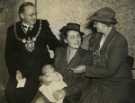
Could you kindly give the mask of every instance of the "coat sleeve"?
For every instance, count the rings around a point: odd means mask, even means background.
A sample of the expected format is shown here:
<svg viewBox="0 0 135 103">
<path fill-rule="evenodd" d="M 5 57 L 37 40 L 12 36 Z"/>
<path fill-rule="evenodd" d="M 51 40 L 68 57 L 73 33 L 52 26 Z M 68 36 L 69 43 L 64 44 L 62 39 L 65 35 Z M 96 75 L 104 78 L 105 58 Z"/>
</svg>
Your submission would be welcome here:
<svg viewBox="0 0 135 103">
<path fill-rule="evenodd" d="M 120 65 L 124 63 L 125 63 L 126 58 L 128 53 L 128 48 L 127 41 L 125 39 L 121 39 L 117 41 L 116 40 L 115 45 L 112 45 L 114 46 L 108 49 L 110 49 L 109 52 L 104 55 L 96 56 L 94 57 L 93 55 L 93 64 L 91 65 L 87 65 L 86 74 L 86 76 L 91 77 L 102 78 L 110 76 L 114 74 L 118 71 Z"/>
<path fill-rule="evenodd" d="M 43 29 L 47 30 L 45 31 L 46 33 L 46 39 L 47 43 L 49 46 L 51 50 L 55 50 L 56 48 L 61 46 L 60 42 L 55 36 L 51 30 L 49 25 L 48 21 L 45 21 L 44 19 L 43 24 Z"/>
<path fill-rule="evenodd" d="M 62 72 L 61 67 L 62 69 L 61 64 L 61 57 L 62 59 L 61 55 L 63 50 L 62 46 L 61 48 L 56 48 L 55 53 L 55 62 L 54 62 L 56 70 L 57 71 L 61 73 Z"/>
<path fill-rule="evenodd" d="M 8 72 L 10 76 L 10 77 L 14 77 L 16 73 L 17 64 L 16 61 L 16 53 L 15 40 L 13 34 L 12 28 L 8 28 L 7 32 L 7 36 L 5 50 L 5 59 L 8 70 Z"/>
</svg>

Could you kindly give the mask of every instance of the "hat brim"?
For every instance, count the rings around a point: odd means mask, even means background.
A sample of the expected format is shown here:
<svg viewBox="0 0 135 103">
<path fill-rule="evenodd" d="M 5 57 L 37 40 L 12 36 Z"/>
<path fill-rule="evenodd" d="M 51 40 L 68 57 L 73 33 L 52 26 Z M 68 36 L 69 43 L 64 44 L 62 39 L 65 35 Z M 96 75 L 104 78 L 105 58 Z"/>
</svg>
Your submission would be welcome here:
<svg viewBox="0 0 135 103">
<path fill-rule="evenodd" d="M 84 33 L 78 30 L 74 29 L 65 28 L 65 29 L 61 31 L 61 34 L 66 35 L 67 32 L 72 30 L 75 31 L 79 32 L 82 37 L 84 34 Z"/>
<path fill-rule="evenodd" d="M 81 35 L 82 35 L 83 37 L 84 33 L 78 30 L 74 29 L 66 29 L 66 31 L 71 31 L 71 30 L 79 32 L 80 34 Z"/>
<path fill-rule="evenodd" d="M 110 19 L 110 18 L 103 17 L 93 16 L 90 18 L 90 22 L 96 21 L 110 24 L 117 24 L 117 20 L 113 18 Z"/>
</svg>

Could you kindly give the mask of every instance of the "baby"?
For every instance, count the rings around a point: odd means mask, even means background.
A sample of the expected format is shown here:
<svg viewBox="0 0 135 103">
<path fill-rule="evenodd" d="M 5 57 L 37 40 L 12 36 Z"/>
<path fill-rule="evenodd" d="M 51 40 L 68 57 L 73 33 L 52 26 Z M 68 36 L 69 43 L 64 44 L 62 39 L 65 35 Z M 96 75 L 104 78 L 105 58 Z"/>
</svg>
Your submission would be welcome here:
<svg viewBox="0 0 135 103">
<path fill-rule="evenodd" d="M 51 65 L 50 64 L 43 66 L 42 73 L 42 74 L 39 79 L 40 79 L 41 83 L 41 86 L 39 88 L 39 92 L 49 100 L 49 102 L 54 103 L 63 103 L 63 101 L 65 94 L 64 88 L 68 86 L 67 85 L 63 80 L 63 78 L 61 74 L 55 71 L 54 67 Z M 40 100 L 41 102 L 41 98 L 40 96 Z"/>
</svg>

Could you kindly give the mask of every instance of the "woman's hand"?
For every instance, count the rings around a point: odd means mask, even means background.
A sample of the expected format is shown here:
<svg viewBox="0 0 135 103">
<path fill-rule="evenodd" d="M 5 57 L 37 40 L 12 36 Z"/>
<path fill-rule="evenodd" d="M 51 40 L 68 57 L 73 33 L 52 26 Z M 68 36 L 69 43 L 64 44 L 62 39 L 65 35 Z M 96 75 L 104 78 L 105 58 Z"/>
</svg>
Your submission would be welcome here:
<svg viewBox="0 0 135 103">
<path fill-rule="evenodd" d="M 81 66 L 77 66 L 76 68 L 71 68 L 71 69 L 74 73 L 78 74 L 82 73 L 86 71 L 86 66 L 84 65 L 79 65 Z"/>
</svg>

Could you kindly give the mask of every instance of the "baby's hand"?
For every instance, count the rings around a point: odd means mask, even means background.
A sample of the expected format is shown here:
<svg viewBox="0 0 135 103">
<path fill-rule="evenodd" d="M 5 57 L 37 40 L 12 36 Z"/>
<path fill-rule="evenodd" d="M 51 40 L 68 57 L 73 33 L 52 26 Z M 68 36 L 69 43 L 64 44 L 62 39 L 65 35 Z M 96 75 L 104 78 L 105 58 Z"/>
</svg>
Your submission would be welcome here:
<svg viewBox="0 0 135 103">
<path fill-rule="evenodd" d="M 54 98 L 57 100 L 59 100 L 65 97 L 66 94 L 64 90 L 62 89 L 63 90 L 59 90 L 53 93 Z"/>
</svg>

